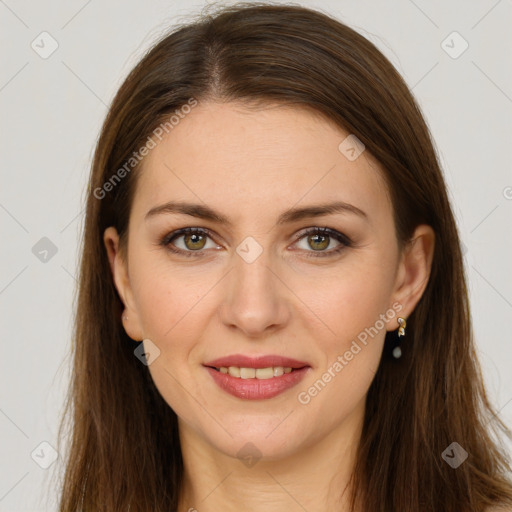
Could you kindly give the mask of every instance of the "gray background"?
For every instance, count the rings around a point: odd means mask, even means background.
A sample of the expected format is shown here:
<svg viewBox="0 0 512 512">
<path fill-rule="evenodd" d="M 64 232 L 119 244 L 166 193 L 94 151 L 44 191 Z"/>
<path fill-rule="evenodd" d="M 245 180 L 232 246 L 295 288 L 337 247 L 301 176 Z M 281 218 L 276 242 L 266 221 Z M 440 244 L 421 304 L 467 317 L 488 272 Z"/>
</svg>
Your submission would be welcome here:
<svg viewBox="0 0 512 512">
<path fill-rule="evenodd" d="M 109 104 L 125 76 L 145 50 L 167 27 L 199 11 L 207 3 L 78 0 L 46 2 L 0 0 L 2 74 L 0 80 L 2 186 L 0 192 L 1 252 L 0 297 L 2 336 L 0 420 L 1 447 L 0 511 L 56 510 L 55 498 L 46 494 L 51 472 L 59 472 L 60 458 L 46 470 L 39 465 L 51 462 L 51 448 L 41 442 L 55 446 L 58 423 L 69 376 L 69 351 L 79 234 L 83 216 L 84 192 L 94 145 Z M 385 1 L 301 1 L 335 15 L 374 42 L 402 73 L 419 102 L 433 134 L 464 243 L 476 339 L 490 398 L 507 424 L 512 426 L 512 386 L 510 328 L 512 317 L 512 239 L 510 229 L 512 214 L 512 181 L 510 145 L 512 135 L 511 0 L 437 1 L 403 0 Z M 59 47 L 49 56 L 43 54 L 50 51 L 53 39 Z M 39 36 L 45 30 L 51 36 Z"/>
</svg>

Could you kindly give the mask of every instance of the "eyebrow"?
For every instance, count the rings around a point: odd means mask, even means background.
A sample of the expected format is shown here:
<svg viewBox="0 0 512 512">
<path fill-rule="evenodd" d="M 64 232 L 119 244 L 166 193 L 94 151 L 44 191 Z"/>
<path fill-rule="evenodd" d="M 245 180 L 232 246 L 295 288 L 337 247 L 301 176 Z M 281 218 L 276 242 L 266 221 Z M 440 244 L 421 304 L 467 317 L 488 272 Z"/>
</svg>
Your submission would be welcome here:
<svg viewBox="0 0 512 512">
<path fill-rule="evenodd" d="M 282 213 L 278 218 L 277 225 L 281 225 L 298 221 L 307 218 L 311 218 L 340 213 L 349 213 L 357 215 L 368 221 L 368 216 L 364 211 L 353 205 L 340 201 L 323 204 L 292 208 Z M 145 216 L 146 220 L 160 214 L 183 214 L 211 221 L 228 226 L 232 226 L 232 222 L 225 216 L 211 208 L 205 205 L 198 204 L 179 201 L 171 201 L 149 210 Z"/>
</svg>

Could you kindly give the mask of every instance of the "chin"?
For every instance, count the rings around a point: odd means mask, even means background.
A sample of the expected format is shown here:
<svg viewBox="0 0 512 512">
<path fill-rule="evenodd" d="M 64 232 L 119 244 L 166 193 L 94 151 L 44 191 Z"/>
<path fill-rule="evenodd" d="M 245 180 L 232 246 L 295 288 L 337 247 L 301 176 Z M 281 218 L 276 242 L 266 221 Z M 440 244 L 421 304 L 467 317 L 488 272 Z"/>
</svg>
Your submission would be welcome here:
<svg viewBox="0 0 512 512">
<path fill-rule="evenodd" d="M 232 437 L 223 430 L 221 435 L 213 437 L 207 433 L 203 432 L 207 441 L 217 450 L 230 457 L 237 458 L 243 462 L 245 458 L 264 461 L 269 461 L 287 458 L 297 452 L 306 443 L 304 426 L 283 425 L 292 418 L 283 420 L 282 415 L 280 418 L 258 422 L 258 421 L 237 422 L 236 426 L 225 422 L 224 426 Z"/>
</svg>

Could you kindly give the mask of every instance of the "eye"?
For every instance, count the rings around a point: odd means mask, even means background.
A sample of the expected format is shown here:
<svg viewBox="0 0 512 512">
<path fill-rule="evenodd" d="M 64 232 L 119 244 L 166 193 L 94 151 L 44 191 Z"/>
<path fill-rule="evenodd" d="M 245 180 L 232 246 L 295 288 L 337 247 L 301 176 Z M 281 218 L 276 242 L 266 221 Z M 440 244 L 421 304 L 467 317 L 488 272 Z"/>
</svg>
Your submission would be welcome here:
<svg viewBox="0 0 512 512">
<path fill-rule="evenodd" d="M 339 253 L 344 249 L 351 246 L 352 244 L 351 240 L 344 234 L 329 228 L 314 227 L 307 230 L 298 235 L 297 241 L 302 241 L 304 238 L 305 247 L 300 248 L 309 253 L 306 257 L 325 257 L 332 256 Z M 330 246 L 333 239 L 337 241 L 338 245 L 333 249 L 327 251 L 326 249 Z"/>
<path fill-rule="evenodd" d="M 207 240 L 212 238 L 209 231 L 202 228 L 197 228 L 190 227 L 180 229 L 169 234 L 161 242 L 161 244 L 167 247 L 172 252 L 188 256 L 203 256 L 204 252 L 203 249 L 218 248 L 218 245 L 212 243 L 213 247 L 207 247 Z M 182 239 L 177 245 L 174 241 Z"/>
<path fill-rule="evenodd" d="M 209 230 L 203 228 L 193 227 L 186 227 L 173 232 L 167 235 L 161 240 L 160 244 L 165 247 L 171 252 L 188 257 L 201 257 L 207 254 L 206 249 L 219 249 L 220 247 L 212 241 L 212 235 Z M 352 245 L 352 241 L 344 234 L 332 229 L 325 227 L 314 227 L 300 233 L 296 238 L 296 244 L 304 239 L 306 247 L 299 248 L 307 253 L 307 257 L 326 257 L 335 255 L 339 253 L 344 249 Z M 339 243 L 334 249 L 326 250 L 330 245 L 333 239 Z M 208 239 L 211 241 L 211 246 L 207 247 Z"/>
</svg>

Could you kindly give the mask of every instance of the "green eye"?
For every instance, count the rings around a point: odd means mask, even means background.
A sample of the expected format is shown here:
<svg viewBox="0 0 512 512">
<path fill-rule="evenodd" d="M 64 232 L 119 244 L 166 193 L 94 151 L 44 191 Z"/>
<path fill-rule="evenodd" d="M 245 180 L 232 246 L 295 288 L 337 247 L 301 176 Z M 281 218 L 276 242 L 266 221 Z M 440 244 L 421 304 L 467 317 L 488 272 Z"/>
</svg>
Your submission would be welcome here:
<svg viewBox="0 0 512 512">
<path fill-rule="evenodd" d="M 161 243 L 173 252 L 187 256 L 200 256 L 204 255 L 204 250 L 208 238 L 211 238 L 209 231 L 202 228 L 197 228 L 187 227 L 171 233 L 164 238 Z M 174 243 L 174 241 L 183 237 L 183 244 L 185 248 L 177 248 Z"/>
<path fill-rule="evenodd" d="M 351 240 L 345 235 L 329 228 L 315 228 L 311 228 L 304 232 L 302 232 L 297 238 L 297 242 L 305 238 L 308 246 L 314 250 L 303 249 L 310 254 L 306 255 L 309 257 L 326 257 L 331 256 L 340 252 L 346 247 L 351 246 Z M 324 250 L 329 246 L 333 238 L 340 244 L 334 248 L 328 251 Z"/>
<path fill-rule="evenodd" d="M 188 257 L 201 257 L 207 254 L 206 249 L 212 248 L 217 249 L 220 247 L 213 242 L 213 247 L 206 247 L 208 239 L 212 240 L 212 235 L 208 229 L 196 227 L 186 227 L 173 232 L 165 236 L 160 243 L 174 253 Z M 329 228 L 313 227 L 303 232 L 296 237 L 295 244 L 305 238 L 307 245 L 310 249 L 306 248 L 300 249 L 307 253 L 307 257 L 326 257 L 335 255 L 342 251 L 343 249 L 352 245 L 351 240 L 344 234 Z M 338 245 L 334 249 L 326 250 L 333 239 L 337 241 Z M 182 243 L 183 247 L 176 247 L 175 240 L 183 239 Z"/>
</svg>

